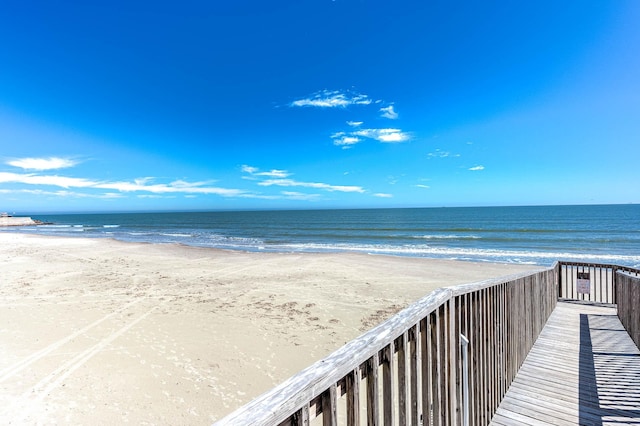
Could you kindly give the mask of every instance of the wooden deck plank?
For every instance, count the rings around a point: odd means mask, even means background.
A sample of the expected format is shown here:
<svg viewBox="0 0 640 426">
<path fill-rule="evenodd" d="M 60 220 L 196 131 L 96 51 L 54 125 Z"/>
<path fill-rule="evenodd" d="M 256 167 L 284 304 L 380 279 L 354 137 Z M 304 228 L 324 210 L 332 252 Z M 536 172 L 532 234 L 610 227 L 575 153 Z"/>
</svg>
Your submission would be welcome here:
<svg viewBox="0 0 640 426">
<path fill-rule="evenodd" d="M 534 398 L 545 404 L 554 404 L 559 410 L 574 411 L 578 406 L 581 400 L 577 397 L 567 397 L 564 393 L 560 393 L 552 391 L 545 392 L 545 390 L 538 388 L 539 389 L 524 388 L 514 385 L 514 394 L 517 395 L 516 398 L 523 397 Z M 594 406 L 582 405 L 581 409 L 588 413 L 597 414 L 599 410 L 599 406 Z"/>
<path fill-rule="evenodd" d="M 616 315 L 615 305 L 606 306 L 583 303 L 559 302 L 501 403 L 491 423 L 496 426 L 527 425 L 576 425 L 640 424 L 640 352 L 622 326 Z"/>
</svg>

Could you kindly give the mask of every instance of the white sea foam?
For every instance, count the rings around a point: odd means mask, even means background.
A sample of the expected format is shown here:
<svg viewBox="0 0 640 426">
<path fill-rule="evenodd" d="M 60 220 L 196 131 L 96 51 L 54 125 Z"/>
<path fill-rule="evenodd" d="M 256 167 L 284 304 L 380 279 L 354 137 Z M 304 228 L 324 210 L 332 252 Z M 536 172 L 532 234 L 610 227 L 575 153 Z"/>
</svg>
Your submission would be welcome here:
<svg viewBox="0 0 640 426">
<path fill-rule="evenodd" d="M 225 244 L 229 244 L 229 243 L 233 244 L 252 245 L 260 246 L 264 245 L 264 241 L 260 239 L 252 238 L 241 237 L 227 236 L 216 234 L 207 237 L 215 243 Z"/>
<path fill-rule="evenodd" d="M 457 239 L 455 240 L 474 239 L 481 239 L 481 237 L 480 236 L 472 235 L 459 235 L 451 234 L 449 235 L 418 235 L 413 237 L 413 238 L 418 239 L 432 239 L 436 240 L 440 239 L 447 240 L 452 239 L 450 240 Z"/>
<path fill-rule="evenodd" d="M 183 233 L 159 233 L 159 235 L 170 237 L 189 238 L 193 237 L 193 234 Z"/>
<path fill-rule="evenodd" d="M 381 245 L 322 244 L 310 243 L 312 244 L 290 244 L 278 246 L 279 249 L 288 249 L 292 251 L 351 251 L 375 254 L 382 254 L 436 257 L 463 260 L 486 261 L 493 261 L 528 264 L 545 263 L 551 263 L 556 260 L 583 261 L 589 261 L 603 263 L 613 263 L 640 264 L 640 256 L 596 253 L 525 251 L 484 249 L 474 248 L 434 247 L 423 245 L 407 245 L 403 246 Z"/>
</svg>

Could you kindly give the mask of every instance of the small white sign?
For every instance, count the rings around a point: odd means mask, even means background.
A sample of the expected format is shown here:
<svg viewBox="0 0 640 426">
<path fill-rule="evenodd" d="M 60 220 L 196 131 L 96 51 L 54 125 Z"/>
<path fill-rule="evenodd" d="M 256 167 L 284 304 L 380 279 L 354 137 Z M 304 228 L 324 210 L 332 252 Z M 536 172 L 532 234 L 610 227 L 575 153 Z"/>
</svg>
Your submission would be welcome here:
<svg viewBox="0 0 640 426">
<path fill-rule="evenodd" d="M 589 294 L 590 292 L 590 276 L 589 272 L 577 272 L 577 293 L 580 294 Z"/>
</svg>

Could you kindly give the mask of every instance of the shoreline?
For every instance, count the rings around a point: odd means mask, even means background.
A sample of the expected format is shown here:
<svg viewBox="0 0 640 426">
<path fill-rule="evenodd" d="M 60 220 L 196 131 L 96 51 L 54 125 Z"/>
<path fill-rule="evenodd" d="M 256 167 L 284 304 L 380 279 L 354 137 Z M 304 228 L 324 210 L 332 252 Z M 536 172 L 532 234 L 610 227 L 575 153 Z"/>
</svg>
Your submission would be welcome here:
<svg viewBox="0 0 640 426">
<path fill-rule="evenodd" d="M 289 250 L 270 248 L 246 248 L 210 246 L 198 244 L 191 244 L 179 241 L 139 241 L 123 239 L 111 236 L 95 235 L 53 235 L 45 233 L 18 231 L 12 229 L 4 231 L 5 234 L 21 235 L 25 237 L 46 238 L 101 240 L 125 244 L 144 244 L 162 246 L 172 246 L 183 247 L 187 249 L 196 249 L 249 254 L 288 254 L 293 255 L 297 254 L 312 255 L 334 254 L 375 256 L 405 259 L 418 259 L 470 263 L 508 265 L 519 265 L 527 267 L 544 267 L 552 265 L 529 261 L 513 262 L 494 259 L 454 258 L 442 256 L 412 254 L 408 252 L 395 252 L 389 249 L 371 249 L 367 250 L 354 248 L 339 248 L 307 249 Z M 0 230 L 0 236 L 4 232 Z"/>
<path fill-rule="evenodd" d="M 539 268 L 535 265 L 487 263 L 356 253 L 254 253 L 172 244 L 133 243 L 107 239 L 46 236 L 8 232 L 0 234 L 0 258 L 4 264 L 3 285 L 0 289 L 0 382 L 0 419 L 17 422 L 118 423 L 125 421 L 159 423 L 210 424 L 356 337 L 438 287 L 467 283 Z"/>
<path fill-rule="evenodd" d="M 34 228 L 27 230 L 14 227 L 0 227 L 0 234 L 11 234 L 47 238 L 63 238 L 116 241 L 126 244 L 145 244 L 165 246 L 177 245 L 182 247 L 235 252 L 250 254 L 360 254 L 374 256 L 458 261 L 468 263 L 481 263 L 549 267 L 556 261 L 577 261 L 606 264 L 613 263 L 633 267 L 640 267 L 640 257 L 636 254 L 609 252 L 570 251 L 559 249 L 555 251 L 530 249 L 521 251 L 514 248 L 496 249 L 485 247 L 432 246 L 425 248 L 409 248 L 405 246 L 364 245 L 343 246 L 339 243 L 326 245 L 274 244 L 247 245 L 198 242 L 194 235 L 185 234 L 180 238 L 158 239 L 158 235 L 152 234 L 147 238 L 124 237 L 107 233 L 94 233 L 82 230 L 70 233 L 62 233 L 39 231 Z M 74 229 L 76 226 L 64 225 L 64 228 Z M 189 241 L 193 237 L 193 242 Z"/>
</svg>

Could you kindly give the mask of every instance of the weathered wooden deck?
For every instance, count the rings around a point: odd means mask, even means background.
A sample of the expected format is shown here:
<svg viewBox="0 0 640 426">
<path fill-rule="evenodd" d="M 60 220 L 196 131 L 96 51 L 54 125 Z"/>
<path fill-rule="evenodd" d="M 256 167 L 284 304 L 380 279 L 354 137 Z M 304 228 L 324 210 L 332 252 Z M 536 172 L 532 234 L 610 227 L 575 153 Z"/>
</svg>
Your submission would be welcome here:
<svg viewBox="0 0 640 426">
<path fill-rule="evenodd" d="M 640 425 L 640 353 L 618 319 L 615 306 L 571 301 L 559 302 L 511 385 L 490 424 L 507 426 L 520 425 L 612 425 L 631 424 Z"/>
</svg>

